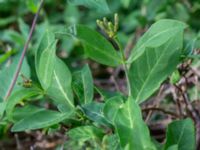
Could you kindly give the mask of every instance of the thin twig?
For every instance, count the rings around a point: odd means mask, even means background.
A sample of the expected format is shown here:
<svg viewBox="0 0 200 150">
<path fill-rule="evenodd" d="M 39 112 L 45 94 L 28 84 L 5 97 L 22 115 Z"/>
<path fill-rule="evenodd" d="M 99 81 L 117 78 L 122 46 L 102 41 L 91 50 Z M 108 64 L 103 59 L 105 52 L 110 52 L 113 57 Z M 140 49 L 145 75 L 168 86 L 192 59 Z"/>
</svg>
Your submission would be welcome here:
<svg viewBox="0 0 200 150">
<path fill-rule="evenodd" d="M 120 92 L 120 89 L 118 84 L 114 76 L 112 74 L 110 78 L 111 79 L 115 86 L 116 90 Z"/>
<path fill-rule="evenodd" d="M 123 50 L 122 51 L 122 47 L 117 38 L 115 40 L 119 48 L 119 50 L 121 54 L 123 61 L 123 68 L 125 73 L 127 85 L 128 96 L 132 95 L 131 94 L 131 89 L 130 80 L 128 74 L 128 67 L 126 63 L 126 57 Z"/>
<path fill-rule="evenodd" d="M 179 92 L 180 92 L 182 96 L 187 109 L 193 119 L 196 123 L 199 122 L 200 122 L 200 118 L 198 114 L 194 108 L 193 108 L 192 104 L 191 104 L 188 96 L 186 92 L 182 92 L 184 91 L 178 86 L 176 84 L 175 86 Z"/>
<path fill-rule="evenodd" d="M 4 100 L 8 100 L 6 99 L 10 96 L 15 85 L 20 71 L 22 66 L 23 61 L 27 50 L 28 48 L 28 46 L 32 37 L 33 32 L 35 28 L 36 24 L 39 14 L 44 2 L 44 0 L 41 0 L 39 8 L 36 14 L 35 15 L 34 20 L 33 20 L 29 35 L 27 40 L 24 46 L 19 62 L 17 66 L 17 68 L 12 81 L 7 92 L 5 98 L 4 96 Z"/>
<path fill-rule="evenodd" d="M 142 111 L 154 111 L 152 110 L 163 112 L 165 114 L 167 114 L 173 116 L 177 118 L 179 118 L 179 115 L 173 112 L 165 110 L 165 109 L 157 107 L 146 107 L 148 108 L 143 108 Z"/>
<path fill-rule="evenodd" d="M 22 144 L 21 146 L 20 141 L 18 135 L 19 134 L 14 134 L 16 140 L 17 150 L 21 150 L 22 148 Z"/>
<path fill-rule="evenodd" d="M 173 93 L 172 94 L 176 104 L 176 106 L 178 110 L 180 118 L 184 118 L 184 116 L 186 116 L 183 110 L 183 105 L 182 107 L 181 101 L 179 97 L 179 95 L 178 97 L 175 91 L 176 87 L 174 85 L 173 87 Z"/>
<path fill-rule="evenodd" d="M 187 109 L 195 123 L 196 127 L 196 141 L 197 149 L 200 149 L 200 117 L 198 113 L 193 107 L 186 92 L 183 91 L 179 86 L 175 85 L 175 86 L 181 94 L 185 103 Z"/>
<path fill-rule="evenodd" d="M 131 50 L 133 49 L 135 41 L 136 41 L 136 38 L 133 34 L 128 41 L 128 42 L 124 49 L 125 57 L 127 58 Z"/>
<path fill-rule="evenodd" d="M 162 94 L 164 89 L 164 85 L 163 84 L 160 88 L 158 93 L 156 97 L 155 98 L 154 103 L 152 107 L 158 107 L 162 98 Z M 151 111 L 153 110 L 149 111 L 145 120 L 145 122 L 148 122 L 152 115 L 153 111 Z"/>
</svg>

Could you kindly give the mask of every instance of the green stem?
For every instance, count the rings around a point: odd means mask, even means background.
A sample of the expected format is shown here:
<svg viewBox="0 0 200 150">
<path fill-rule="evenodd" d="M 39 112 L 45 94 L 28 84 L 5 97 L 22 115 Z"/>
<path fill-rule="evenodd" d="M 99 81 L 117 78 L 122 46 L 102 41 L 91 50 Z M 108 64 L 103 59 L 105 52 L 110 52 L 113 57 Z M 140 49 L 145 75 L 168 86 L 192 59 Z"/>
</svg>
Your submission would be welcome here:
<svg viewBox="0 0 200 150">
<path fill-rule="evenodd" d="M 122 58 L 124 71 L 125 73 L 127 84 L 128 96 L 131 96 L 131 90 L 130 81 L 128 75 L 128 67 L 126 63 L 126 58 L 121 46 L 121 45 L 118 39 L 116 38 L 115 37 L 115 41 L 119 47 L 119 50 L 121 54 Z"/>
<path fill-rule="evenodd" d="M 3 53 L 0 57 L 0 64 L 1 64 L 6 61 L 9 57 L 15 53 L 16 53 L 16 50 L 9 50 L 11 51 L 7 51 L 4 55 Z"/>
<path fill-rule="evenodd" d="M 127 83 L 128 95 L 130 98 L 131 94 L 131 90 L 130 81 L 128 75 L 128 68 L 125 62 L 124 64 L 123 64 L 126 77 Z"/>
</svg>

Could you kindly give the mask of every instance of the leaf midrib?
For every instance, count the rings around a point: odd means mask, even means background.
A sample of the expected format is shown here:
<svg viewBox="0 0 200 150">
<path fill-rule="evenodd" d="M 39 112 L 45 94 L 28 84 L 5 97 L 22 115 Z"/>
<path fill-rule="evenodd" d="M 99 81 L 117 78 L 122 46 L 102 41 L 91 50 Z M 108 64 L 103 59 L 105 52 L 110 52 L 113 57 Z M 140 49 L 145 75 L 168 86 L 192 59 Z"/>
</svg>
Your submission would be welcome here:
<svg viewBox="0 0 200 150">
<path fill-rule="evenodd" d="M 130 103 L 131 99 L 128 99 L 128 113 L 130 126 L 133 130 L 133 120 L 132 120 L 130 107 L 131 107 Z"/>
<path fill-rule="evenodd" d="M 54 69 L 54 71 L 55 79 L 58 85 L 58 89 L 59 88 L 61 92 L 64 96 L 68 102 L 71 106 L 71 107 L 75 107 L 74 106 L 68 97 L 63 88 L 61 84 L 60 85 L 60 80 L 59 80 L 57 75 L 55 71 Z"/>
<path fill-rule="evenodd" d="M 180 135 L 179 139 L 177 141 L 178 146 L 179 144 L 181 139 L 182 139 L 185 128 L 186 124 L 186 121 L 183 125 Z"/>
</svg>

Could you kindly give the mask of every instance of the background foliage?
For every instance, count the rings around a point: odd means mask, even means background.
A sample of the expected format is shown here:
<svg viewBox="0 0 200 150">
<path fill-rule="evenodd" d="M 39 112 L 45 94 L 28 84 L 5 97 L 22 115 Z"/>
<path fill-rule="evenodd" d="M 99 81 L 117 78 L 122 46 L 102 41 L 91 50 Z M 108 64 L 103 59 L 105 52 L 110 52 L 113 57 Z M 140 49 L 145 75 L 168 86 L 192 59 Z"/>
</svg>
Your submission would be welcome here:
<svg viewBox="0 0 200 150">
<path fill-rule="evenodd" d="M 196 0 L 95 0 L 45 0 L 41 13 L 24 61 L 18 79 L 11 96 L 5 101 L 5 97 L 12 79 L 24 45 L 28 37 L 29 31 L 33 18 L 39 7 L 40 0 L 0 0 L 0 139 L 0 147 L 7 149 L 11 148 L 26 149 L 32 147 L 40 149 L 113 149 L 117 150 L 122 149 L 156 149 L 160 148 L 166 150 L 193 150 L 199 143 L 198 134 L 199 124 L 199 85 L 200 71 L 199 56 L 200 2 Z M 117 33 L 117 39 L 106 37 L 105 33 L 96 24 L 96 20 L 105 17 L 113 22 L 114 12 L 119 14 L 119 29 Z M 126 76 L 122 64 L 131 64 L 127 75 L 130 79 L 131 97 L 127 98 Z M 32 80 L 31 87 L 24 85 L 24 77 Z M 120 47 L 125 52 L 123 57 L 120 52 Z M 185 102 L 184 98 L 188 100 L 189 104 Z M 175 21 L 164 19 L 175 19 Z M 128 58 L 126 63 L 124 57 Z M 41 130 L 28 131 L 35 129 Z"/>
</svg>

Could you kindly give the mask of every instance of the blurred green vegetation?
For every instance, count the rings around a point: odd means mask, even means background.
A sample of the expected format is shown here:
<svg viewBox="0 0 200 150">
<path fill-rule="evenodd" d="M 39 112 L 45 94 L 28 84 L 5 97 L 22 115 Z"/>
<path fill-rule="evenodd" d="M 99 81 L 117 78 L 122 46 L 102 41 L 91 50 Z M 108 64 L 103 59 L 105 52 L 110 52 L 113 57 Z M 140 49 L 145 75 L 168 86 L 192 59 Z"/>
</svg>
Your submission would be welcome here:
<svg viewBox="0 0 200 150">
<path fill-rule="evenodd" d="M 100 19 L 106 17 L 112 20 L 113 14 L 118 12 L 120 19 L 120 26 L 119 37 L 124 47 L 130 38 L 135 36 L 139 36 L 154 22 L 160 19 L 167 18 L 176 19 L 187 23 L 189 27 L 185 35 L 185 39 L 186 43 L 191 43 L 191 46 L 185 46 L 190 53 L 191 47 L 199 47 L 199 43 L 195 41 L 198 39 L 200 24 L 199 17 L 200 19 L 200 2 L 197 0 L 125 0 L 109 0 L 94 6 L 87 5 L 83 6 L 84 0 L 82 3 L 78 0 L 45 0 L 45 4 L 43 9 L 30 45 L 28 53 L 28 57 L 32 57 L 39 41 L 46 28 L 50 28 L 56 31 L 65 26 L 70 26 L 74 24 L 85 24 L 96 29 L 96 19 Z M 29 30 L 34 14 L 37 10 L 39 4 L 39 0 L 0 0 L 0 60 L 1 66 L 8 58 L 21 50 L 27 38 Z M 69 59 L 65 61 L 70 62 L 76 60 L 80 57 L 84 57 L 78 42 L 68 37 L 62 37 L 59 47 L 59 52 L 62 51 L 66 52 Z"/>
<path fill-rule="evenodd" d="M 38 22 L 26 55 L 26 59 L 22 68 L 23 72 L 26 76 L 36 82 L 38 80 L 36 75 L 34 62 L 35 52 L 41 39 L 47 28 L 56 32 L 74 24 L 84 24 L 101 32 L 96 25 L 96 20 L 106 17 L 110 20 L 113 20 L 114 13 L 118 13 L 119 17 L 119 29 L 118 36 L 124 49 L 131 41 L 133 46 L 141 35 L 155 22 L 161 19 L 167 18 L 179 20 L 185 22 L 188 26 L 185 32 L 184 39 L 184 46 L 183 50 L 185 55 L 196 58 L 192 65 L 196 66 L 200 66 L 198 62 L 199 57 L 193 54 L 197 54 L 200 47 L 200 18 L 200 0 L 107 0 L 103 0 L 98 4 L 91 5 L 85 0 L 45 0 L 45 3 L 40 15 Z M 0 0 L 0 77 L 11 77 L 16 67 L 19 56 L 28 37 L 29 31 L 34 15 L 37 11 L 40 1 L 38 0 Z M 62 58 L 72 71 L 82 67 L 83 62 L 87 60 L 79 41 L 67 36 L 59 36 L 60 41 L 59 41 L 57 49 L 57 55 Z M 5 93 L 5 87 L 9 86 L 9 82 L 6 80 L 0 80 L 0 94 Z M 4 135 L 8 127 L 2 122 L 0 122 L 0 137 Z M 195 95 L 192 93 L 199 93 L 195 87 L 190 90 L 190 95 Z M 78 146 L 75 143 L 71 142 L 66 144 Z M 179 74 L 175 74 L 175 79 L 179 78 Z M 110 138 L 105 138 L 104 141 L 109 142 Z M 3 97 L 0 97 L 0 102 L 3 102 Z M 100 66 L 95 69 L 102 69 Z M 83 143 L 79 143 L 81 147 Z M 41 103 L 45 103 L 42 100 Z M 115 139 L 114 135 L 112 138 Z"/>
</svg>

